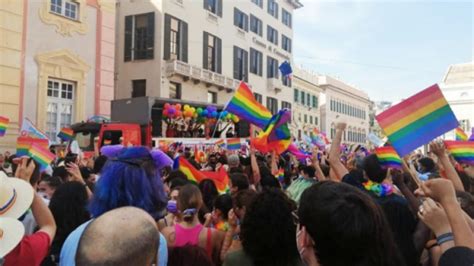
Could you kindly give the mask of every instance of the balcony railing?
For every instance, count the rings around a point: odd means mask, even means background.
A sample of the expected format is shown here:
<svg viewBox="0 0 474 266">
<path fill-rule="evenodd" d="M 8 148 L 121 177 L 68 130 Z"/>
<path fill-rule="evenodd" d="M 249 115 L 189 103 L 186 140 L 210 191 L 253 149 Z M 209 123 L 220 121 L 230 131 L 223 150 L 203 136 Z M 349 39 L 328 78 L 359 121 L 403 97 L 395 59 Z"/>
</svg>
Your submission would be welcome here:
<svg viewBox="0 0 474 266">
<path fill-rule="evenodd" d="M 281 80 L 282 79 L 276 78 L 268 78 L 267 81 L 267 89 L 269 90 L 273 90 L 277 93 L 281 92 L 284 88 L 284 86 Z"/>
<path fill-rule="evenodd" d="M 240 81 L 223 75 L 218 73 L 213 72 L 199 67 L 193 66 L 185 62 L 179 60 L 173 59 L 166 62 L 166 76 L 180 75 L 185 79 L 192 79 L 196 83 L 203 82 L 207 84 L 205 85 L 212 86 L 212 85 L 216 86 L 220 89 L 225 89 L 228 91 L 232 91 L 236 89 L 239 85 Z"/>
</svg>

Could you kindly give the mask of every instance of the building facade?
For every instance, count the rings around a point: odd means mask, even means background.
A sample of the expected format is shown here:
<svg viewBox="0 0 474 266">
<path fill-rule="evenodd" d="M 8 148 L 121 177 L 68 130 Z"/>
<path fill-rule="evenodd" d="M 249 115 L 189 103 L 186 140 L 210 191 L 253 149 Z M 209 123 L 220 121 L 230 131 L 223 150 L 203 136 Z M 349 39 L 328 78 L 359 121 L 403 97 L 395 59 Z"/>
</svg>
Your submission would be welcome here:
<svg viewBox="0 0 474 266">
<path fill-rule="evenodd" d="M 474 127 L 474 62 L 469 63 L 450 65 L 440 85 L 444 95 L 450 105 L 458 120 L 461 128 L 469 135 L 471 134 L 471 128 Z M 454 131 L 445 134 L 445 137 L 449 139 L 454 139 Z"/>
<path fill-rule="evenodd" d="M 11 121 L 5 138 L 0 138 L 0 149 L 4 149 L 14 147 L 22 120 L 27 117 L 55 142 L 57 133 L 62 127 L 84 120 L 93 115 L 110 115 L 110 103 L 113 98 L 114 79 L 115 17 L 115 0 L 4 0 L 0 6 L 0 44 L 1 48 L 0 63 L 0 115 L 8 117 Z"/>
<path fill-rule="evenodd" d="M 337 79 L 323 75 L 318 77 L 318 84 L 325 92 L 325 103 L 321 107 L 321 128 L 331 140 L 335 135 L 335 126 L 338 121 L 343 121 L 348 124 L 343 136 L 343 142 L 352 144 L 353 143 L 366 143 L 366 137 L 369 131 L 369 111 L 370 101 L 367 93 L 357 89 Z"/>
<path fill-rule="evenodd" d="M 297 0 L 256 0 L 234 1 L 212 0 L 179 0 L 157 1 L 120 0 L 117 9 L 117 30 L 116 69 L 117 75 L 115 95 L 117 99 L 147 96 L 187 103 L 205 103 L 223 105 L 231 98 L 240 81 L 244 80 L 250 85 L 257 99 L 274 112 L 284 107 L 291 107 L 291 81 L 281 76 L 278 67 L 283 61 L 292 61 L 293 11 L 302 6 Z"/>
<path fill-rule="evenodd" d="M 295 68 L 292 79 L 293 85 L 292 121 L 290 125 L 294 136 L 301 140 L 302 134 L 309 135 L 309 132 L 316 128 L 320 130 L 320 98 L 323 91 L 318 85 L 318 76 L 315 74 L 299 68 Z"/>
</svg>

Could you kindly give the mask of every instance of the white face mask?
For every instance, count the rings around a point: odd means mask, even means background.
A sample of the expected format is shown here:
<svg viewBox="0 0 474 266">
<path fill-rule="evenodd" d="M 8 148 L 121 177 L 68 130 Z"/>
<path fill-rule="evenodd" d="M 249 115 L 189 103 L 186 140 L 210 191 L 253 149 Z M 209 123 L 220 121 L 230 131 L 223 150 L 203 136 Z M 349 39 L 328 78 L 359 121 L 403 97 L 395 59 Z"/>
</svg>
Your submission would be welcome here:
<svg viewBox="0 0 474 266">
<path fill-rule="evenodd" d="M 37 192 L 37 195 L 41 197 L 42 198 L 50 200 L 49 196 L 44 192 Z"/>
</svg>

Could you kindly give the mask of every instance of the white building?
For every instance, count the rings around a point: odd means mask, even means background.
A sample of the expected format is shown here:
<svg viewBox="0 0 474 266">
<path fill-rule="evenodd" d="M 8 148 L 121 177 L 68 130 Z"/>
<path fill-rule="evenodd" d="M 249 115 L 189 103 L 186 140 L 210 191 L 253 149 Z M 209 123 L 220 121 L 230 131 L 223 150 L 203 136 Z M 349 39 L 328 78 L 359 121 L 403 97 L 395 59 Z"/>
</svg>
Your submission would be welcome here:
<svg viewBox="0 0 474 266">
<path fill-rule="evenodd" d="M 321 106 L 321 128 L 331 140 L 335 135 L 335 126 L 338 121 L 342 121 L 347 122 L 347 127 L 343 137 L 343 142 L 348 143 L 366 143 L 366 137 L 369 131 L 369 109 L 370 101 L 367 93 L 357 89 L 341 81 L 329 76 L 318 76 L 318 84 L 325 92 L 325 104 Z"/>
<path fill-rule="evenodd" d="M 317 86 L 318 82 L 318 78 L 317 74 L 298 68 L 295 68 L 293 74 L 293 95 L 292 118 L 292 122 L 290 125 L 294 136 L 300 139 L 303 133 L 308 135 L 311 130 L 315 128 L 320 129 L 320 112 L 319 108 L 320 104 L 320 98 L 323 91 L 320 87 Z"/>
<path fill-rule="evenodd" d="M 469 63 L 450 65 L 440 85 L 444 95 L 460 123 L 460 127 L 469 135 L 471 134 L 471 127 L 474 127 L 474 62 Z M 450 132 L 444 136 L 449 139 L 454 139 L 454 132 Z"/>
<path fill-rule="evenodd" d="M 283 61 L 292 61 L 293 10 L 303 7 L 298 0 L 257 0 L 235 1 L 211 0 L 172 0 L 162 1 L 118 0 L 117 21 L 116 80 L 115 99 L 148 96 L 163 100 L 170 99 L 178 101 L 204 103 L 223 105 L 229 100 L 241 79 L 249 83 L 258 100 L 274 113 L 284 107 L 291 107 L 291 81 L 282 78 L 278 68 Z"/>
</svg>

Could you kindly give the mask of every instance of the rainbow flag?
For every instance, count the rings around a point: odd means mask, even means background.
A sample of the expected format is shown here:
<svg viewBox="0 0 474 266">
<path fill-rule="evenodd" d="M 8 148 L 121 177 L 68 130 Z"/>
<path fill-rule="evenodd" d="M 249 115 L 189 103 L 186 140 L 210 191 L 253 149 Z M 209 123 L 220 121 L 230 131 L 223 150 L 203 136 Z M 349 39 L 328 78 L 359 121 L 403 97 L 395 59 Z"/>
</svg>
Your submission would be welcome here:
<svg viewBox="0 0 474 266">
<path fill-rule="evenodd" d="M 222 166 L 218 172 L 204 171 L 199 171 L 183 157 L 179 157 L 178 162 L 178 169 L 185 174 L 189 181 L 199 184 L 203 180 L 208 179 L 212 180 L 215 184 L 217 189 L 220 194 L 227 192 L 229 188 L 228 183 L 229 185 L 229 179 L 226 170 Z"/>
<path fill-rule="evenodd" d="M 227 149 L 230 150 L 237 150 L 241 148 L 241 143 L 240 138 L 232 138 L 227 140 Z"/>
<path fill-rule="evenodd" d="M 375 149 L 375 153 L 377 157 L 380 164 L 381 164 L 382 168 L 392 168 L 401 169 L 402 167 L 402 161 L 393 147 L 389 146 L 385 146 L 383 147 L 379 147 Z"/>
<path fill-rule="evenodd" d="M 375 117 L 376 119 L 391 143 L 400 156 L 404 156 L 419 147 L 430 142 L 430 141 L 446 132 L 455 128 L 459 125 L 455 116 L 437 84 L 435 84 L 383 112 Z"/>
<path fill-rule="evenodd" d="M 244 82 L 241 82 L 236 92 L 227 105 L 225 109 L 232 113 L 236 115 L 240 118 L 261 128 L 264 128 L 268 123 L 272 116 L 271 112 L 257 101 L 256 100 L 252 92 Z"/>
<path fill-rule="evenodd" d="M 474 165 L 474 142 L 468 141 L 444 141 L 444 143 L 447 149 L 451 154 L 457 162 L 470 165 Z"/>
<path fill-rule="evenodd" d="M 226 144 L 224 139 L 220 139 L 218 140 L 214 143 L 214 144 L 220 148 L 225 148 Z"/>
<path fill-rule="evenodd" d="M 311 154 L 309 154 L 300 150 L 294 143 L 291 143 L 286 151 L 292 154 L 299 160 L 304 160 L 311 157 Z"/>
<path fill-rule="evenodd" d="M 46 169 L 54 159 L 55 157 L 56 156 L 47 149 L 42 146 L 37 144 L 32 144 L 30 147 L 29 152 L 29 156 L 35 160 L 40 166 L 40 170 L 42 171 Z"/>
<path fill-rule="evenodd" d="M 468 140 L 469 141 L 474 141 L 474 127 L 472 127 L 471 130 L 471 134 Z"/>
<path fill-rule="evenodd" d="M 18 137 L 17 140 L 17 147 L 16 156 L 18 157 L 25 156 L 29 156 L 29 151 L 32 145 L 36 144 L 44 148 L 44 149 L 48 149 L 49 145 L 49 141 L 46 139 L 41 139 L 29 137 Z"/>
<path fill-rule="evenodd" d="M 6 129 L 8 128 L 9 120 L 8 118 L 1 116 L 0 117 L 0 137 L 4 136 L 6 133 Z"/>
<path fill-rule="evenodd" d="M 252 143 L 255 148 L 260 151 L 266 153 L 266 152 L 275 151 L 278 155 L 286 151 L 291 143 L 291 134 L 288 127 L 288 122 L 291 117 L 291 111 L 287 109 L 283 109 L 273 116 L 265 128 L 256 138 L 252 139 Z"/>
<path fill-rule="evenodd" d="M 275 176 L 279 181 L 281 184 L 284 180 L 284 170 L 283 168 L 279 168 L 277 174 Z"/>
<path fill-rule="evenodd" d="M 72 129 L 68 128 L 62 128 L 60 132 L 59 132 L 57 136 L 64 141 L 69 141 L 73 139 L 74 137 L 74 131 Z"/>
<path fill-rule="evenodd" d="M 458 141 L 467 141 L 468 139 L 468 137 L 466 133 L 459 127 L 458 126 L 455 130 L 455 140 Z"/>
</svg>

